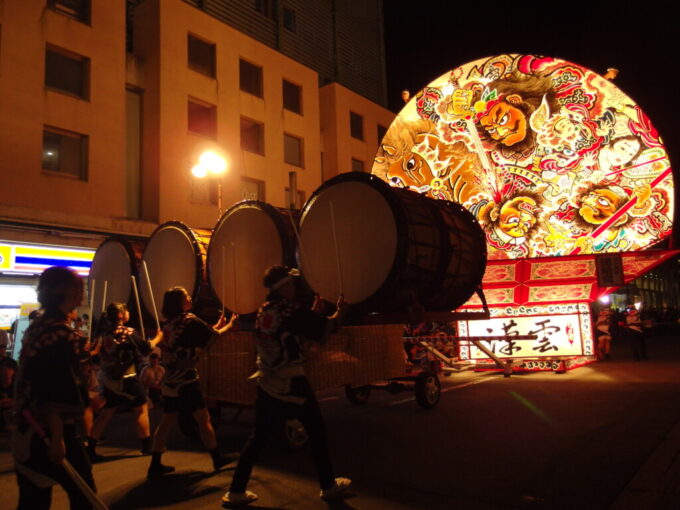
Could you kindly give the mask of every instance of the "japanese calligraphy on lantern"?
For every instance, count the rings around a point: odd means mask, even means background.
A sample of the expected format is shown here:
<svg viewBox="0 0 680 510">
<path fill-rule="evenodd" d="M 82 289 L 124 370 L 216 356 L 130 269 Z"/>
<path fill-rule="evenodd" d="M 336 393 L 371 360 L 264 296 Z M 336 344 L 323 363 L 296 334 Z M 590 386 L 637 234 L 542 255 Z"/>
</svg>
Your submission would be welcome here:
<svg viewBox="0 0 680 510">
<path fill-rule="evenodd" d="M 504 335 L 510 337 L 509 341 L 502 340 L 482 341 L 489 350 L 501 358 L 536 358 L 589 355 L 593 354 L 593 345 L 590 316 L 586 305 L 554 305 L 531 307 L 532 310 L 505 309 L 495 310 L 490 319 L 486 320 L 458 322 L 459 335 L 476 337 Z M 488 359 L 487 355 L 473 344 L 462 342 L 460 350 L 462 359 L 477 360 Z M 511 340 L 514 335 L 536 335 L 536 340 Z"/>
<path fill-rule="evenodd" d="M 557 59 L 522 55 L 502 55 L 468 63 L 434 80 L 407 103 L 385 134 L 371 171 L 393 186 L 407 188 L 429 196 L 461 203 L 477 217 L 486 232 L 490 259 L 553 256 L 638 250 L 652 245 L 671 234 L 673 211 L 673 187 L 671 167 L 660 135 L 640 108 L 611 82 L 578 65 Z"/>
</svg>

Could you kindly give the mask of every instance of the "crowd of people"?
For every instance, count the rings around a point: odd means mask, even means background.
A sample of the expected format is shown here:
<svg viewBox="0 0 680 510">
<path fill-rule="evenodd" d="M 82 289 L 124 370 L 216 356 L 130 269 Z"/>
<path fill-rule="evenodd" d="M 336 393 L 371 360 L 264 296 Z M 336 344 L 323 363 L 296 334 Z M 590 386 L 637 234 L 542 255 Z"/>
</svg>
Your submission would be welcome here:
<svg viewBox="0 0 680 510">
<path fill-rule="evenodd" d="M 325 317 L 318 297 L 310 309 L 297 299 L 296 285 L 298 273 L 283 266 L 274 266 L 265 273 L 264 284 L 270 293 L 257 315 L 254 339 L 258 356 L 256 413 L 255 430 L 241 453 L 221 453 L 199 383 L 198 351 L 207 347 L 214 338 L 236 327 L 236 313 L 228 321 L 223 313 L 213 326 L 192 313 L 192 298 L 182 286 L 166 290 L 162 304 L 163 326 L 149 340 L 129 325 L 130 315 L 124 303 L 109 303 L 98 322 L 87 328 L 74 312 L 83 301 L 84 283 L 75 271 L 62 267 L 50 267 L 42 273 L 37 287 L 40 312 L 34 315 L 24 334 L 18 362 L 5 354 L 8 339 L 0 337 L 0 425 L 12 428 L 12 448 L 19 491 L 18 510 L 41 510 L 50 508 L 52 485 L 62 485 L 74 510 L 93 508 L 97 500 L 92 464 L 102 459 L 96 448 L 117 409 L 132 409 L 141 453 L 152 456 L 146 478 L 160 477 L 176 469 L 160 462 L 179 412 L 191 415 L 197 423 L 203 445 L 210 455 L 214 471 L 238 460 L 232 483 L 221 501 L 226 508 L 250 504 L 257 496 L 246 488 L 253 466 L 271 430 L 271 424 L 288 417 L 298 417 L 309 433 L 313 459 L 318 471 L 321 499 L 330 500 L 341 496 L 351 483 L 349 479 L 334 476 L 328 448 L 325 427 L 318 403 L 303 368 L 303 344 L 307 341 L 323 342 L 339 325 L 348 305 L 339 297 L 333 314 Z M 155 405 L 163 410 L 158 427 L 151 432 L 148 408 Z"/>
<path fill-rule="evenodd" d="M 630 345 L 632 357 L 635 361 L 643 361 L 648 359 L 646 340 L 647 335 L 653 331 L 657 333 L 666 333 L 670 330 L 677 330 L 680 326 L 680 319 L 677 311 L 670 309 L 659 310 L 655 309 L 646 309 L 640 310 L 632 304 L 623 309 L 604 307 L 597 312 L 595 319 L 595 330 L 596 350 L 598 359 L 605 360 L 610 358 L 612 345 L 621 342 L 626 342 Z"/>
</svg>

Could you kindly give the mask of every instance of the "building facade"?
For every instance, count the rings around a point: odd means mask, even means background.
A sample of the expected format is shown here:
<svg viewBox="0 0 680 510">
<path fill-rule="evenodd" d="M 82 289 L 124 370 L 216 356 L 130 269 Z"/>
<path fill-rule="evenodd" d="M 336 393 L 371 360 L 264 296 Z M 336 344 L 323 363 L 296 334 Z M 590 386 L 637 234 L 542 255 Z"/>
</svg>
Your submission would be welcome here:
<svg viewBox="0 0 680 510">
<path fill-rule="evenodd" d="M 350 170 L 369 171 L 380 137 L 394 115 L 378 103 L 384 101 L 384 61 L 381 43 L 365 61 L 344 42 L 343 26 L 367 9 L 378 22 L 371 38 L 381 33 L 381 2 L 303 2 L 144 0 L 5 0 L 0 2 L 0 148 L 7 157 L 0 160 L 0 243 L 83 248 L 93 250 L 109 235 L 144 239 L 161 223 L 178 219 L 192 227 L 212 229 L 220 213 L 242 199 L 260 199 L 279 207 L 300 206 L 325 179 Z M 205 179 L 196 178 L 190 172 L 206 149 L 223 154 L 229 164 L 225 174 Z M 302 51 L 328 16 L 335 21 L 332 45 Z M 31 284 L 14 266 L 5 272 L 0 264 L 0 285 Z M 357 72 L 355 79 L 335 55 L 352 54 Z M 365 68 L 379 68 L 383 81 L 361 71 Z M 279 34 L 272 45 L 270 25 L 275 22 Z M 248 18 L 261 20 L 249 28 L 242 26 Z M 358 75 L 375 84 L 362 88 Z M 335 80 L 341 73 L 347 80 Z"/>
</svg>

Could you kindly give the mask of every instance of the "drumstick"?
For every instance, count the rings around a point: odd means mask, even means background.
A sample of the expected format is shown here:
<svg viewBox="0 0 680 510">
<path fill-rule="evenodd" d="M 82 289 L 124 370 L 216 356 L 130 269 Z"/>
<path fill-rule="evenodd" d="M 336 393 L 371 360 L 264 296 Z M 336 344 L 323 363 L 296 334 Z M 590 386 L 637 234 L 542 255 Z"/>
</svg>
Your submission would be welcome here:
<svg viewBox="0 0 680 510">
<path fill-rule="evenodd" d="M 226 256 L 225 247 L 223 246 L 221 247 L 222 257 L 222 271 L 221 275 L 222 279 L 222 294 L 221 299 L 222 305 L 222 315 L 225 315 L 226 309 L 226 303 L 225 305 L 226 297 Z"/>
<path fill-rule="evenodd" d="M 108 285 L 108 280 L 105 280 L 104 285 L 103 295 L 102 300 L 102 314 L 105 312 L 106 306 L 107 291 Z"/>
<path fill-rule="evenodd" d="M 85 497 L 92 505 L 95 510 L 108 510 L 107 506 L 97 495 L 93 490 L 83 479 L 80 475 L 65 457 L 61 463 L 68 476 Z M 24 409 L 22 413 L 29 425 L 43 441 L 47 447 L 50 445 L 50 440 L 42 426 L 39 425 L 28 409 Z"/>
<path fill-rule="evenodd" d="M 233 271 L 233 288 L 234 306 L 234 310 L 232 310 L 233 313 L 237 313 L 237 297 L 236 274 L 236 246 L 235 242 L 231 242 L 231 246 L 233 247 L 233 265 L 232 263 Z"/>
<path fill-rule="evenodd" d="M 309 270 L 308 271 L 310 278 L 308 279 L 313 280 L 313 277 L 308 257 L 307 257 L 301 237 L 295 221 L 293 217 L 290 209 L 286 209 L 288 214 L 300 251 L 302 262 Z"/>
<path fill-rule="evenodd" d="M 90 293 L 90 301 L 89 310 L 90 318 L 89 325 L 88 342 L 92 342 L 92 335 L 94 318 L 93 316 L 94 296 L 96 285 L 96 281 L 93 277 L 91 280 Z"/>
<path fill-rule="evenodd" d="M 142 316 L 140 298 L 137 286 L 135 275 L 131 275 L 132 282 L 134 294 L 135 295 L 138 314 L 140 326 L 141 335 L 143 340 L 146 341 L 146 339 Z"/>
<path fill-rule="evenodd" d="M 332 233 L 334 245 L 336 262 L 338 278 L 339 292 L 340 295 L 343 295 L 343 287 L 341 267 L 336 228 L 333 202 L 329 201 L 330 212 L 331 220 Z"/>
<path fill-rule="evenodd" d="M 146 262 L 143 259 L 142 264 L 151 300 L 158 332 L 161 329 L 153 292 L 149 274 L 148 269 Z"/>
</svg>

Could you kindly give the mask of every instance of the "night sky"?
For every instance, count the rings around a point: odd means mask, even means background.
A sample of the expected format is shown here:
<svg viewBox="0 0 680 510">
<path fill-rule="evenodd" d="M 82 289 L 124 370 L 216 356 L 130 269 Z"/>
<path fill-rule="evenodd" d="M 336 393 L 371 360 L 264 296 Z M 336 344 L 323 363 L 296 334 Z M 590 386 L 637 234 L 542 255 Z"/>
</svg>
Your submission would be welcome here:
<svg viewBox="0 0 680 510">
<path fill-rule="evenodd" d="M 641 107 L 661 134 L 674 167 L 680 168 L 680 129 L 676 117 L 680 117 L 680 24 L 670 10 L 671 2 L 606 2 L 595 6 L 585 1 L 541 3 L 542 7 L 528 8 L 524 2 L 508 2 L 504 9 L 498 2 L 421 1 L 407 2 L 384 0 L 384 6 L 389 108 L 397 113 L 403 105 L 399 93 L 406 87 L 413 95 L 435 78 L 460 65 L 485 57 L 507 53 L 525 53 L 559 58 L 579 64 L 603 75 L 609 67 L 617 68 L 620 72 L 614 83 Z M 561 15 L 554 8 L 564 9 Z M 676 170 L 675 181 L 680 181 Z"/>
</svg>

